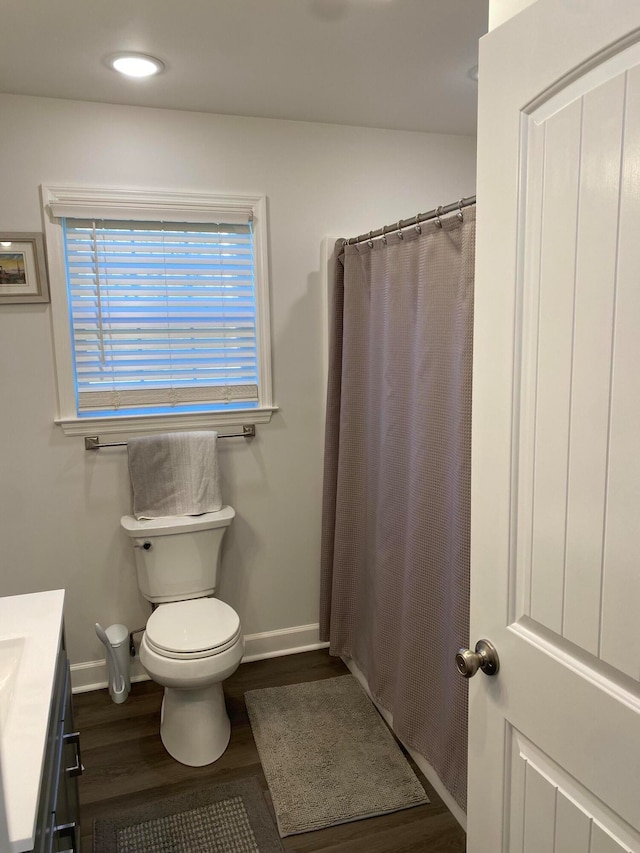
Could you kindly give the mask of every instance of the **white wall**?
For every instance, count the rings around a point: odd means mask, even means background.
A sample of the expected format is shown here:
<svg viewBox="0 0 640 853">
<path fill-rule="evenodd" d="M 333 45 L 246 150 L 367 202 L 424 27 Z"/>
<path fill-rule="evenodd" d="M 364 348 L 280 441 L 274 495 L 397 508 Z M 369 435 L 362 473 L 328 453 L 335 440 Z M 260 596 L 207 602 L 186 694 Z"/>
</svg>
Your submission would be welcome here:
<svg viewBox="0 0 640 853">
<path fill-rule="evenodd" d="M 224 499 L 237 509 L 237 518 L 227 535 L 219 595 L 238 610 L 246 633 L 251 634 L 317 623 L 324 393 L 322 378 L 322 299 L 319 268 L 320 240 L 328 234 L 353 235 L 475 192 L 475 139 L 202 114 L 0 95 L 0 231 L 43 231 L 37 186 L 43 183 L 108 185 L 213 192 L 265 193 L 269 203 L 274 387 L 279 411 L 251 443 L 235 440 L 219 443 Z M 132 549 L 119 527 L 119 517 L 131 509 L 125 451 L 85 452 L 81 438 L 66 438 L 53 423 L 56 403 L 49 306 L 0 306 L 0 596 L 61 587 L 67 588 L 66 617 L 67 639 L 72 663 L 104 658 L 92 626 L 95 621 L 143 626 L 150 609 L 137 593 Z"/>
</svg>

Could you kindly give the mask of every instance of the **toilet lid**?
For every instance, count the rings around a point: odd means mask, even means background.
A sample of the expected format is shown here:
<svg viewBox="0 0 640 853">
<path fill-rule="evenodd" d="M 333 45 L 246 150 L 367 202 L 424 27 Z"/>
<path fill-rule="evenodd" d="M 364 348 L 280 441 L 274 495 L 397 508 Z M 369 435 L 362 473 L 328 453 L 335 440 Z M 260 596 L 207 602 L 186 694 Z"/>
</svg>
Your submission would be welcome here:
<svg viewBox="0 0 640 853">
<path fill-rule="evenodd" d="M 169 656 L 207 656 L 221 652 L 233 645 L 240 633 L 240 620 L 233 608 L 218 599 L 210 598 L 201 598 L 161 605 L 151 615 L 146 626 L 146 638 L 152 647 Z"/>
</svg>

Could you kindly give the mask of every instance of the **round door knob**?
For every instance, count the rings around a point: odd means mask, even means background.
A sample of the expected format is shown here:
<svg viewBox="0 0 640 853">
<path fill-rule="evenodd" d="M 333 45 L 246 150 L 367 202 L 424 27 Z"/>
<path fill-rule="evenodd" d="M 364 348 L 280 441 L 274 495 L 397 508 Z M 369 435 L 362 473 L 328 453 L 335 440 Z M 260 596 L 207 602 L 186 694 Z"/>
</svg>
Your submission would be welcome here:
<svg viewBox="0 0 640 853">
<path fill-rule="evenodd" d="M 499 660 L 497 652 L 492 643 L 487 640 L 481 640 L 476 644 L 475 651 L 468 649 L 459 649 L 455 657 L 456 666 L 460 674 L 466 678 L 472 678 L 480 668 L 487 675 L 491 676 L 496 674 L 499 669 Z"/>
</svg>

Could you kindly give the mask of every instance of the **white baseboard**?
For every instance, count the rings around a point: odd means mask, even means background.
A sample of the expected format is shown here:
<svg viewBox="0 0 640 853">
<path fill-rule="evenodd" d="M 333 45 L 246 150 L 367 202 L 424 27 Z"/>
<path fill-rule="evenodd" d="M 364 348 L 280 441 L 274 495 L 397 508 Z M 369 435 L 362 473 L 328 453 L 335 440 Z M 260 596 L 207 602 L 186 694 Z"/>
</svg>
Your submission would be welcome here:
<svg viewBox="0 0 640 853">
<path fill-rule="evenodd" d="M 245 636 L 245 652 L 241 663 L 294 654 L 328 647 L 328 643 L 319 642 L 319 624 L 315 624 L 299 626 L 255 634 Z M 107 666 L 105 660 L 83 662 L 71 665 L 72 693 L 81 693 L 106 688 L 108 684 Z M 137 657 L 131 661 L 131 682 L 133 683 L 149 679 Z"/>
<path fill-rule="evenodd" d="M 298 626 L 245 636 L 245 652 L 242 663 L 268 658 L 300 653 L 329 647 L 329 642 L 319 642 L 319 623 Z"/>
<path fill-rule="evenodd" d="M 108 688 L 108 674 L 106 660 L 89 661 L 71 665 L 71 681 L 73 694 Z M 132 683 L 149 680 L 149 676 L 145 672 L 137 657 L 131 661 L 130 679 Z"/>
<path fill-rule="evenodd" d="M 467 826 L 467 816 L 454 799 L 442 782 L 434 769 L 424 757 L 403 743 L 403 745 L 422 773 L 426 777 L 466 833 Z M 359 682 L 386 722 L 393 730 L 393 718 L 392 714 L 380 706 L 373 697 L 369 689 L 368 683 L 364 675 L 353 660 L 349 658 L 341 658 L 350 671 Z"/>
</svg>

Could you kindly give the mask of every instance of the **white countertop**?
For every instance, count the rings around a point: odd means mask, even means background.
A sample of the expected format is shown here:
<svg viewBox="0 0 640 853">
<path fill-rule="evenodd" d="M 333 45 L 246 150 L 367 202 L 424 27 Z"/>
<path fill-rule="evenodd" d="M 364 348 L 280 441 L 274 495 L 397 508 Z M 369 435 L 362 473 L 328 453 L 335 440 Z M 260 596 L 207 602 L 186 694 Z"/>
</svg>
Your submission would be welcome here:
<svg viewBox="0 0 640 853">
<path fill-rule="evenodd" d="M 5 804 L 11 853 L 21 853 L 34 849 L 35 825 L 42 776 L 51 699 L 63 621 L 64 589 L 31 594 L 0 598 L 0 753 Z"/>
</svg>

